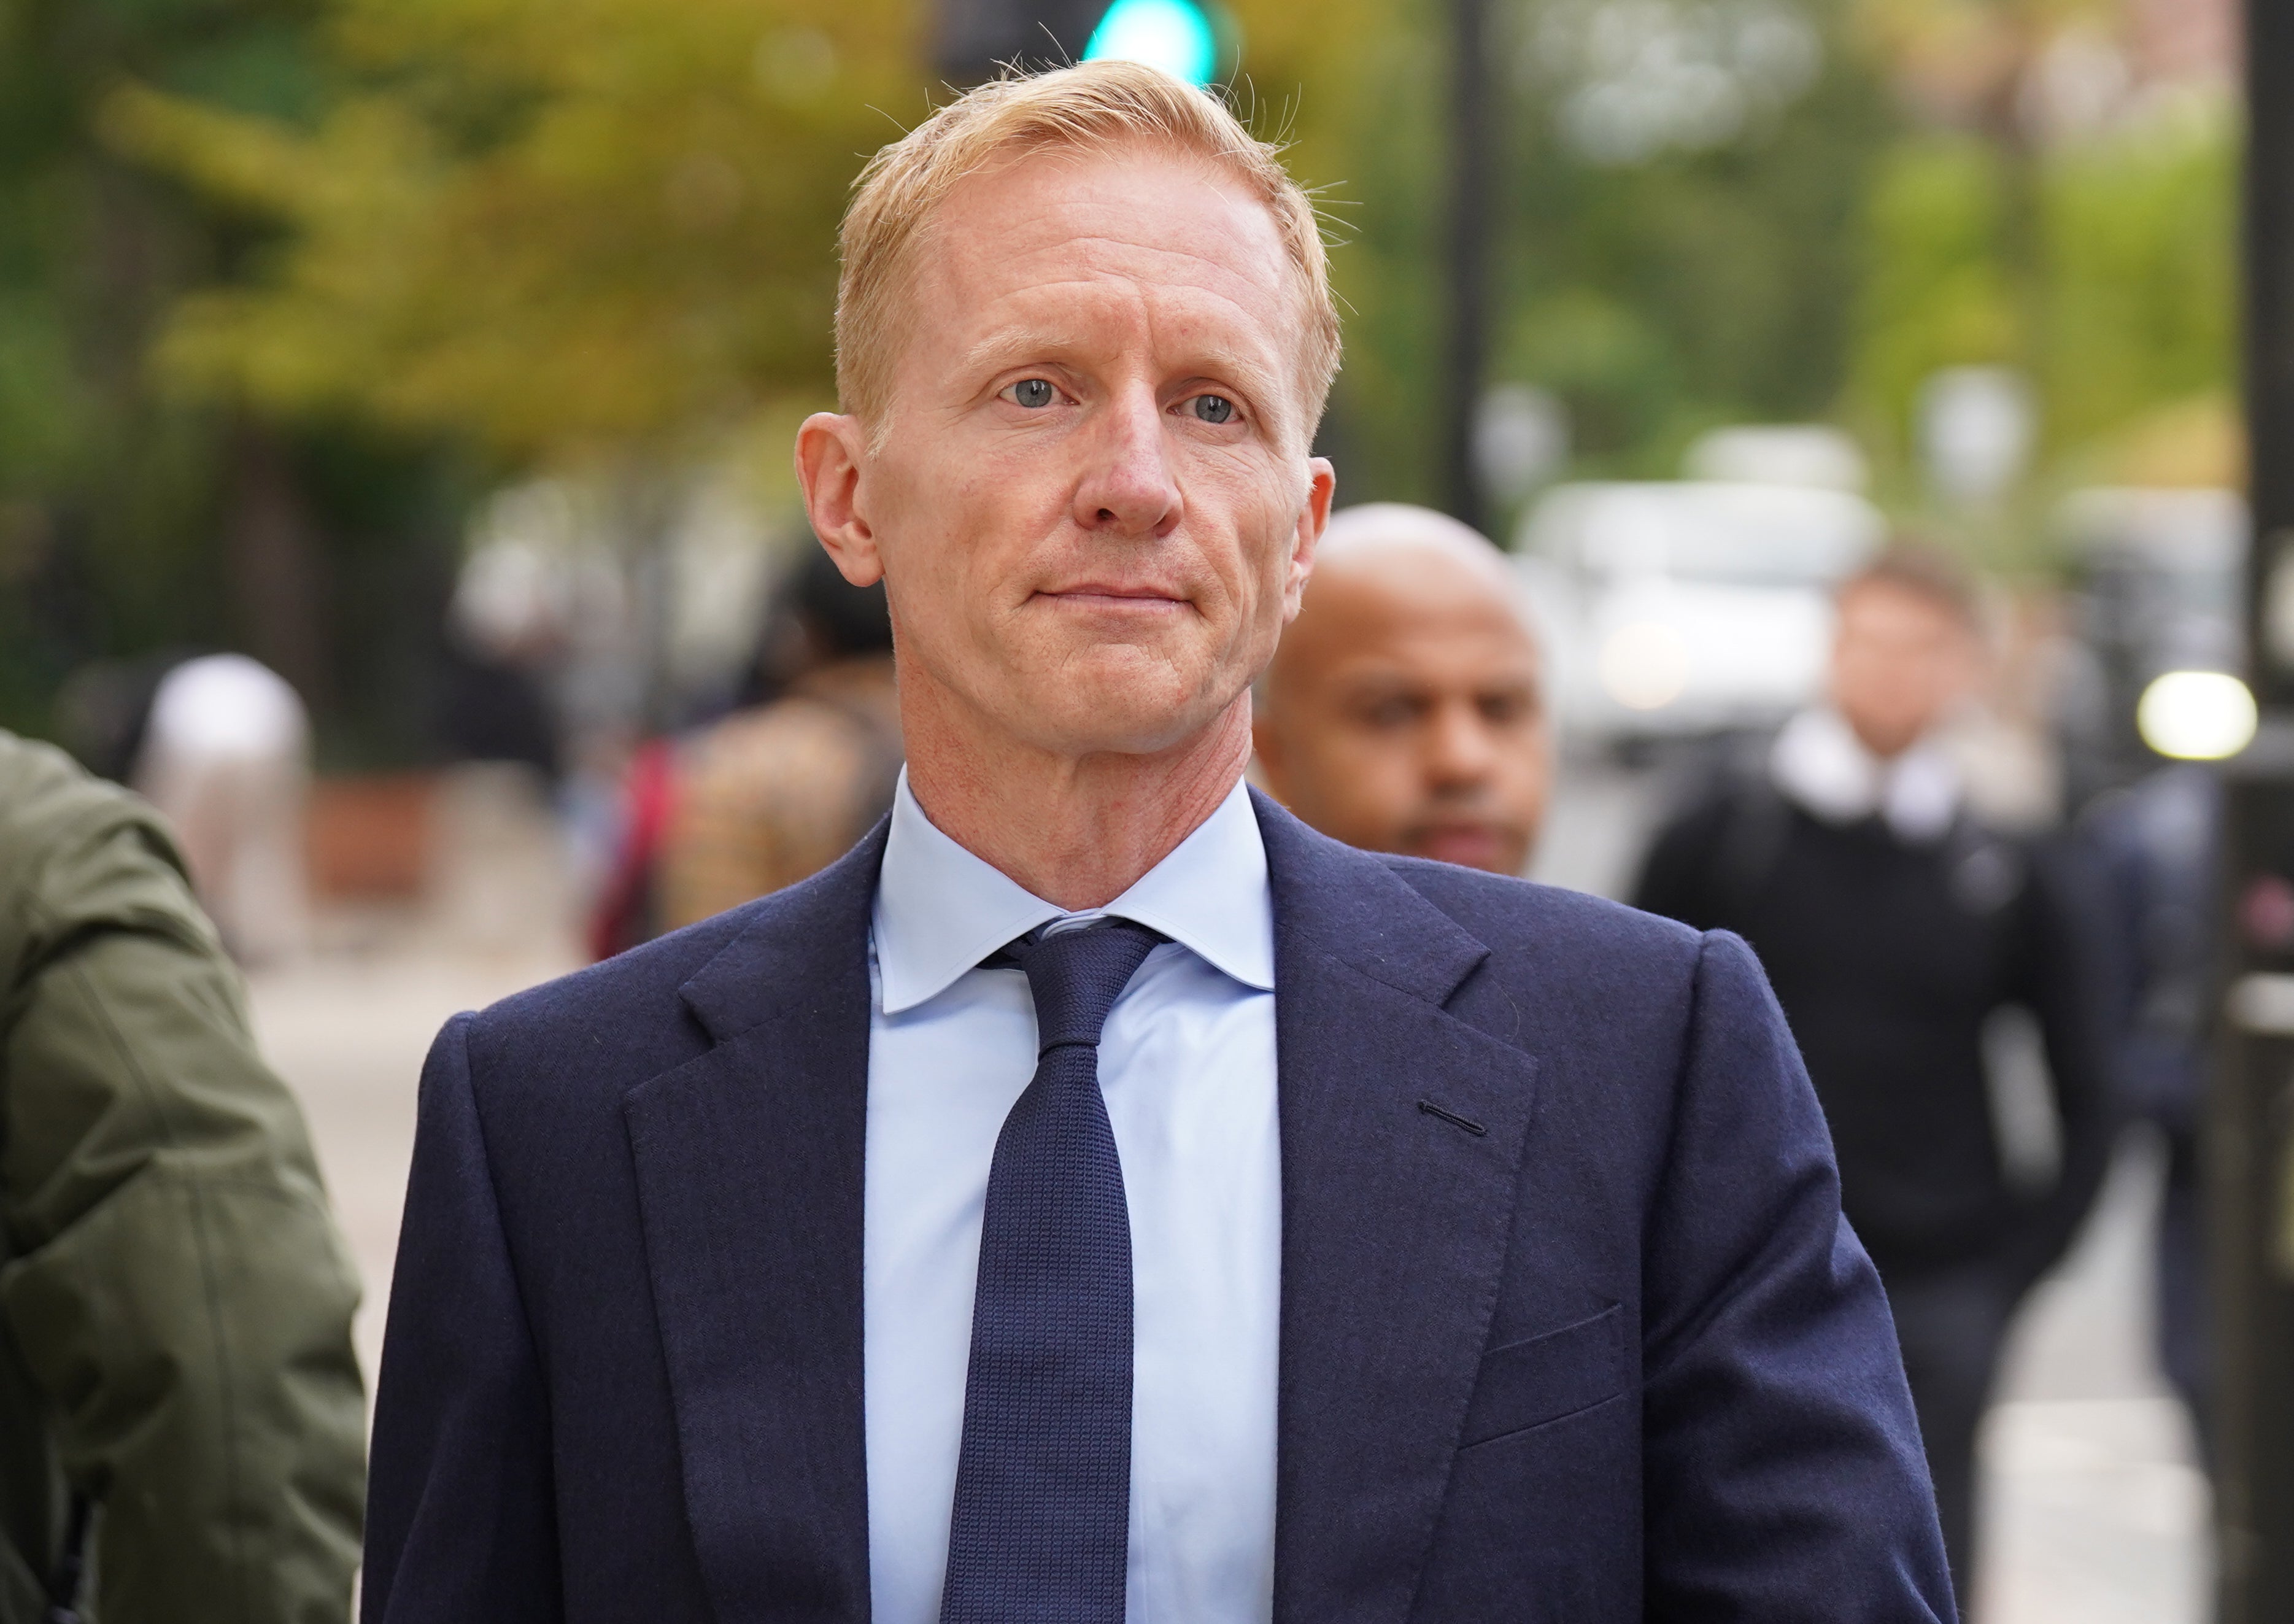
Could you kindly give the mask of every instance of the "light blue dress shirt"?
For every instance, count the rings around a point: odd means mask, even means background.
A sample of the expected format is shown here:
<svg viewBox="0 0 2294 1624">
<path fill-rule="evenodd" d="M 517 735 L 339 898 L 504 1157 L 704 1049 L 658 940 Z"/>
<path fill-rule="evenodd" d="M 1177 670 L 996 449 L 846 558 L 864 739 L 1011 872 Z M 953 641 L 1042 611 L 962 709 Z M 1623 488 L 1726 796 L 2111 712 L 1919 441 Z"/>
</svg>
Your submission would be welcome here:
<svg viewBox="0 0 2294 1624">
<path fill-rule="evenodd" d="M 1272 910 L 1264 843 L 1241 783 L 1205 822 L 1106 910 L 1072 915 L 1035 896 L 933 827 L 901 777 L 871 920 L 872 1008 L 866 1120 L 864 1293 L 866 1432 L 873 1615 L 879 1624 L 936 1624 L 961 1436 L 983 1204 L 993 1148 L 1005 1116 L 1033 1075 L 1037 1049 L 1033 1003 L 1021 971 L 978 969 L 979 961 L 1030 929 L 1056 920 L 1119 914 L 1171 937 L 1151 953 L 1110 1014 L 1100 1050 L 1100 1077 L 1122 1166 L 1131 1222 L 1135 1304 L 1127 1624 L 1265 1624 L 1272 1613 L 1281 1219 Z"/>
</svg>

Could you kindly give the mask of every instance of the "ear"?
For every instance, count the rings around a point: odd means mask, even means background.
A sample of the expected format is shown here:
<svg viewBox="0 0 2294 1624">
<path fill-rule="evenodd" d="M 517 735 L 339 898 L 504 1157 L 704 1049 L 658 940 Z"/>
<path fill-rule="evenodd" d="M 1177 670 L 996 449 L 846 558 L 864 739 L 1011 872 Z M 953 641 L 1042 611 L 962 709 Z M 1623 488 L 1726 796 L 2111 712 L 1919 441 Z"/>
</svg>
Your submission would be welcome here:
<svg viewBox="0 0 2294 1624">
<path fill-rule="evenodd" d="M 862 486 L 867 451 L 866 435 L 858 418 L 850 415 L 822 412 L 808 417 L 799 429 L 795 447 L 796 469 L 812 529 L 846 580 L 855 586 L 868 587 L 883 578 L 884 572 L 874 534 L 865 515 Z"/>
<path fill-rule="evenodd" d="M 1285 585 L 1283 618 L 1286 624 L 1298 614 L 1306 583 L 1312 572 L 1315 551 L 1329 522 L 1335 489 L 1335 469 L 1328 458 L 1309 458 L 1310 486 L 1297 522 Z"/>
</svg>

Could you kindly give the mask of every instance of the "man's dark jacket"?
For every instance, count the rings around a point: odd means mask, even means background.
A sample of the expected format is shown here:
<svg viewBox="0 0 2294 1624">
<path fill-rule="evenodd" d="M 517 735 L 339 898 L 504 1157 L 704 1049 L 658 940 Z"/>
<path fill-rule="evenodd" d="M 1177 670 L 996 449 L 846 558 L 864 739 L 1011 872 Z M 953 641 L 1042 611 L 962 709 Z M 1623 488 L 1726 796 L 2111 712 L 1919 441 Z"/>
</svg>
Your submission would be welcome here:
<svg viewBox="0 0 2294 1624">
<path fill-rule="evenodd" d="M 1827 1134 L 1782 1018 L 1745 947 L 1597 900 L 1428 862 L 1358 853 L 1259 801 L 1273 895 L 1283 1214 L 1274 1617 L 1281 1624 L 1675 1620 L 1893 1624 L 1954 1616 L 1918 1440 L 1877 1277 L 1841 1217 Z M 448 1026 L 427 1067 L 373 1438 L 365 1607 L 368 1624 L 474 1620 L 866 1620 L 869 1608 L 862 1363 L 863 1169 L 870 1000 L 866 950 L 883 832 L 809 881 Z"/>
<path fill-rule="evenodd" d="M 2108 1000 L 2119 984 L 2097 885 L 2067 848 L 2047 841 L 2010 840 L 1962 818 L 1942 839 L 1921 844 L 1897 839 L 1877 818 L 1839 826 L 1816 819 L 1761 779 L 1736 779 L 1687 808 L 1656 838 L 1634 897 L 1637 905 L 1699 928 L 1736 932 L 1754 949 L 1792 1024 L 1831 1128 L 1855 1230 L 1891 1284 L 1980 1262 L 2020 1287 L 2038 1279 L 2068 1248 L 2106 1172 L 2115 1126 Z M 1987 1022 L 2009 1007 L 2030 1010 L 2044 1040 L 2062 1151 L 2056 1176 L 2034 1191 L 2013 1179 L 1995 1127 L 1986 1051 Z"/>
</svg>

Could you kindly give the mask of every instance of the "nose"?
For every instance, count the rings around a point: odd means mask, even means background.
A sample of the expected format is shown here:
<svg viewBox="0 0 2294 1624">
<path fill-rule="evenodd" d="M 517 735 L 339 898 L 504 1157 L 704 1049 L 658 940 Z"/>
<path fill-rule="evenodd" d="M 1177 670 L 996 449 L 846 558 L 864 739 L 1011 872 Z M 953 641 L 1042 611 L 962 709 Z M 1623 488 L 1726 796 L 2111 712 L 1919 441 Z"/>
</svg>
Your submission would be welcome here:
<svg viewBox="0 0 2294 1624">
<path fill-rule="evenodd" d="M 1083 442 L 1086 465 L 1075 490 L 1073 518 L 1081 529 L 1118 536 L 1159 540 L 1178 524 L 1183 501 L 1170 457 L 1161 405 L 1151 390 L 1141 388 L 1119 392 L 1099 410 Z"/>
<path fill-rule="evenodd" d="M 1470 699 L 1452 698 L 1436 707 L 1427 738 L 1425 763 L 1428 779 L 1435 788 L 1448 794 L 1472 793 L 1485 786 L 1495 769 L 1495 747 L 1489 726 Z"/>
</svg>

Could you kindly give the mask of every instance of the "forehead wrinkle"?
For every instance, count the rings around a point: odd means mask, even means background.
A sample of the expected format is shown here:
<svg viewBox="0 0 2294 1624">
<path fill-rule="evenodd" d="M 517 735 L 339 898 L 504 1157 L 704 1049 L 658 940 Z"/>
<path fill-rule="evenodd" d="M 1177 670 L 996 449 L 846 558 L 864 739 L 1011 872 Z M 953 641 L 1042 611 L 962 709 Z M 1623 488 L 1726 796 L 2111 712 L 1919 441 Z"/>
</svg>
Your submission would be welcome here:
<svg viewBox="0 0 2294 1624">
<path fill-rule="evenodd" d="M 1151 251 L 1167 251 L 1161 247 L 1180 210 L 1223 216 L 1207 234 L 1223 248 L 1239 245 L 1250 239 L 1280 266 L 1288 266 L 1289 255 L 1268 203 L 1223 174 L 1181 159 L 1181 166 L 1195 172 L 1195 199 L 1216 198 L 1219 207 L 1190 210 L 1184 201 L 1174 210 L 1157 211 L 1143 207 L 1137 188 L 1120 184 L 1053 188 L 1049 198 L 1040 189 L 1016 193 L 1007 183 L 1026 165 L 968 177 L 937 210 L 942 230 L 964 215 L 951 205 L 973 181 L 991 197 L 971 218 L 1032 232 L 1038 238 L 1057 234 L 1121 243 Z M 1103 175 L 1135 169 L 1134 164 L 1117 159 L 1098 165 Z M 1101 221 L 1113 221 L 1113 230 L 1101 228 Z"/>
<path fill-rule="evenodd" d="M 1269 304 L 1284 302 L 1279 277 L 1273 285 L 1212 255 L 1187 249 L 1143 244 L 1122 239 L 1086 235 L 1068 238 L 1056 248 L 1072 244 L 1084 253 L 1093 274 L 1070 279 L 1073 282 L 1126 285 L 1134 290 L 1142 306 L 1151 313 L 1156 305 L 1192 293 L 1224 305 L 1245 328 L 1259 325 L 1258 313 Z M 1146 265 L 1123 263 L 1144 257 Z M 1054 244 L 1041 251 L 1055 251 Z"/>
<path fill-rule="evenodd" d="M 1257 268 L 1286 280 L 1290 258 L 1267 204 L 1228 179 L 1182 159 L 1201 183 L 1192 201 L 1176 200 L 1159 211 L 1143 203 L 1136 188 L 1117 184 L 1017 189 L 1013 180 L 1032 166 L 1025 161 L 965 177 L 934 209 L 927 223 L 934 247 L 945 253 L 968 233 L 985 254 L 993 244 L 1017 243 L 1023 254 L 1079 242 L 1157 255 L 1179 255 L 1217 265 L 1230 252 L 1243 251 L 1263 262 Z M 1167 246 L 1173 230 L 1198 224 L 1201 239 L 1222 252 L 1203 253 Z M 1132 169 L 1127 161 L 1102 159 L 1102 172 Z M 1216 208 L 1203 207 L 1205 199 L 1216 199 Z"/>
<path fill-rule="evenodd" d="M 1127 239 L 1086 233 L 1070 233 L 996 257 L 991 264 L 1003 273 L 981 278 L 1002 284 L 990 299 L 1057 288 L 1123 284 L 1137 290 L 1181 291 L 1190 290 L 1221 301 L 1248 318 L 1273 295 L 1281 298 L 1280 278 L 1273 286 L 1210 254 L 1137 242 Z M 1083 273 L 1028 281 L 1024 268 L 1029 260 L 1063 253 L 1078 249 L 1086 262 Z M 1208 274 L 1174 276 L 1159 264 L 1151 267 L 1121 265 L 1130 256 L 1203 268 Z M 976 264 L 988 257 L 984 252 L 967 256 L 952 254 L 939 262 L 942 282 L 962 279 L 956 262 L 968 257 Z"/>
<path fill-rule="evenodd" d="M 1053 198 L 1000 197 L 968 210 L 956 206 L 963 189 L 935 210 L 929 224 L 934 250 L 927 262 L 945 266 L 958 260 L 1011 266 L 1032 257 L 1079 250 L 1102 265 L 1135 255 L 1160 262 L 1177 260 L 1202 267 L 1210 274 L 1184 281 L 1245 282 L 1252 303 L 1289 291 L 1290 260 L 1263 201 L 1216 183 L 1208 190 L 1226 205 L 1223 218 L 1205 224 L 1184 207 L 1151 216 L 1134 195 L 1125 192 Z M 1172 242 L 1174 230 L 1198 227 L 1196 247 Z M 1167 269 L 1151 280 L 1169 280 Z"/>
</svg>

